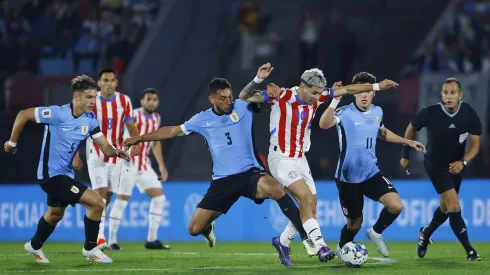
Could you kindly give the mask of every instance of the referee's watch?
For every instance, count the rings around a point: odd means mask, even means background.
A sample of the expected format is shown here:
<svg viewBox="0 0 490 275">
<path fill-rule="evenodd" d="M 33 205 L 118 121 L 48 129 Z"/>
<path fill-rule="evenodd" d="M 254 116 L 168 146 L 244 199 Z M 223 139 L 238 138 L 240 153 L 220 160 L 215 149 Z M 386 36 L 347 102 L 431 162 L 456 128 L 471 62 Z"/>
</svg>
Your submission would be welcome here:
<svg viewBox="0 0 490 275">
<path fill-rule="evenodd" d="M 462 159 L 462 164 L 463 162 L 464 167 L 466 167 L 468 163 L 466 160 Z"/>
</svg>

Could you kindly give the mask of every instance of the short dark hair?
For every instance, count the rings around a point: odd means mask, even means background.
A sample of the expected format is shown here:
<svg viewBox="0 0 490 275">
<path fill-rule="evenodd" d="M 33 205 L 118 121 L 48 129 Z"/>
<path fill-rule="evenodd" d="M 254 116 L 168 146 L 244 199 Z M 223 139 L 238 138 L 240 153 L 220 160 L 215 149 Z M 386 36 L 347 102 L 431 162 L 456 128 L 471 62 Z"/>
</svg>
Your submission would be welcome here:
<svg viewBox="0 0 490 275">
<path fill-rule="evenodd" d="M 90 77 L 86 75 L 81 75 L 76 77 L 71 80 L 71 86 L 72 92 L 83 92 L 86 90 L 97 90 L 97 83 Z"/>
<path fill-rule="evenodd" d="M 117 73 L 114 69 L 110 68 L 103 68 L 105 69 L 101 69 L 98 73 L 98 79 L 100 80 L 103 74 L 106 73 L 111 73 L 115 74 L 116 78 L 117 77 Z"/>
<path fill-rule="evenodd" d="M 232 89 L 231 88 L 231 84 L 226 79 L 222 78 L 213 78 L 210 83 L 209 82 L 208 88 L 210 95 L 216 95 L 216 93 L 218 90 L 222 90 L 228 88 Z"/>
<path fill-rule="evenodd" d="M 359 84 L 368 83 L 372 84 L 376 83 L 376 78 L 373 74 L 366 72 L 358 72 L 352 79 L 352 83 L 355 84 Z"/>
<path fill-rule="evenodd" d="M 441 86 L 441 90 L 442 90 L 442 86 L 445 84 L 452 83 L 456 83 L 458 87 L 460 92 L 461 92 L 461 84 L 457 78 L 453 77 L 449 78 L 447 78 Z"/>
<path fill-rule="evenodd" d="M 141 94 L 141 99 L 144 99 L 147 93 L 148 94 L 153 94 L 159 96 L 159 91 L 154 88 L 148 87 L 150 88 L 146 88 Z"/>
</svg>

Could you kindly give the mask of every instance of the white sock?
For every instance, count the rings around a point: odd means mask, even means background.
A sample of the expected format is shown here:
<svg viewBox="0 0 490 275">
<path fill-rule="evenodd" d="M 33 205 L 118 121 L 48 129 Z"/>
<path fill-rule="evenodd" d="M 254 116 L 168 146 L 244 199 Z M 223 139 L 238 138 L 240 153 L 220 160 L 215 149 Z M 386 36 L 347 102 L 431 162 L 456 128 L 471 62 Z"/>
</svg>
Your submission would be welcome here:
<svg viewBox="0 0 490 275">
<path fill-rule="evenodd" d="M 313 218 L 309 219 L 303 223 L 303 226 L 310 239 L 318 246 L 326 246 L 326 244 L 321 233 L 319 224 L 317 220 Z"/>
<path fill-rule="evenodd" d="M 371 229 L 371 233 L 370 233 L 373 237 L 378 238 L 382 235 L 378 233 L 372 228 Z"/>
<path fill-rule="evenodd" d="M 128 201 L 119 199 L 116 199 L 111 209 L 109 216 L 109 241 L 108 243 L 109 245 L 117 243 L 117 239 L 116 238 L 121 219 L 122 219 L 124 211 L 128 203 Z"/>
<path fill-rule="evenodd" d="M 105 239 L 104 228 L 105 230 L 105 222 L 106 218 L 107 206 L 105 206 L 103 212 L 102 211 L 101 221 L 99 227 L 99 231 L 97 240 L 101 239 Z M 107 200 L 105 199 L 103 199 L 104 205 L 106 205 Z"/>
<path fill-rule="evenodd" d="M 299 233 L 297 229 L 294 226 L 290 220 L 282 233 L 281 232 L 280 239 L 280 243 L 284 246 L 289 247 L 290 244 Z"/>
<path fill-rule="evenodd" d="M 149 228 L 147 240 L 149 242 L 155 241 L 159 238 L 158 237 L 157 235 L 160 224 L 162 217 L 163 212 L 163 208 L 165 201 L 165 195 L 160 195 L 162 196 L 155 197 L 151 199 L 149 211 Z"/>
</svg>

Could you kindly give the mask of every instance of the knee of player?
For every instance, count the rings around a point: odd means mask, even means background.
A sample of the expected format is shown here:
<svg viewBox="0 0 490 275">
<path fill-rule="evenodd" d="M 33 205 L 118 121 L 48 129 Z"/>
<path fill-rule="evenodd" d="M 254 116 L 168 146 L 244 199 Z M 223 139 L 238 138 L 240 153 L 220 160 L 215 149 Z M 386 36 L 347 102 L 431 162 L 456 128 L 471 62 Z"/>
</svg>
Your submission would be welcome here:
<svg viewBox="0 0 490 275">
<path fill-rule="evenodd" d="M 55 224 L 59 222 L 63 218 L 64 214 L 63 212 L 48 212 L 47 218 L 46 221 L 51 224 Z"/>
<path fill-rule="evenodd" d="M 348 220 L 347 224 L 347 228 L 351 231 L 357 233 L 360 229 L 362 225 L 363 221 L 363 216 L 361 216 L 353 220 Z"/>
<path fill-rule="evenodd" d="M 191 236 L 197 236 L 201 234 L 202 232 L 202 230 L 196 225 L 191 222 L 188 227 L 188 231 Z"/>
<path fill-rule="evenodd" d="M 450 202 L 446 204 L 447 212 L 459 212 L 461 211 L 461 207 L 460 206 L 459 201 L 455 201 L 457 202 Z"/>
<path fill-rule="evenodd" d="M 278 200 L 284 197 L 286 194 L 283 188 L 277 183 L 272 186 L 270 193 L 271 198 L 275 200 Z"/>
<path fill-rule="evenodd" d="M 95 201 L 95 203 L 91 206 L 93 207 L 91 207 L 94 212 L 98 212 L 102 213 L 106 205 L 105 204 L 104 200 L 101 199 L 103 198 L 100 198 Z"/>
<path fill-rule="evenodd" d="M 401 200 L 395 201 L 397 202 L 392 203 L 388 209 L 391 213 L 396 214 L 400 214 L 402 212 L 403 208 L 403 204 Z"/>
</svg>

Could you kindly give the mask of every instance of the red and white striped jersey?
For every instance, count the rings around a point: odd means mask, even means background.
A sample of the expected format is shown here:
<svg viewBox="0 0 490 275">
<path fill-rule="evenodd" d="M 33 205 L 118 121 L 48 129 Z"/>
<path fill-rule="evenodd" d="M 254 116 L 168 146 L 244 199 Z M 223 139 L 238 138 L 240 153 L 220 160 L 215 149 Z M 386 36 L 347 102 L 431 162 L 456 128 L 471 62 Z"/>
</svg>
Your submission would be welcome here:
<svg viewBox="0 0 490 275">
<path fill-rule="evenodd" d="M 326 89 L 315 103 L 310 105 L 300 99 L 297 93 L 298 87 L 294 87 L 289 89 L 281 88 L 280 98 L 276 100 L 268 97 L 268 102 L 273 103 L 270 118 L 270 142 L 272 146 L 276 146 L 284 156 L 291 157 L 302 157 L 304 152 L 308 151 L 311 144 L 310 140 L 311 128 L 311 123 L 314 118 L 318 106 L 333 97 L 333 89 Z"/>
<path fill-rule="evenodd" d="M 135 122 L 139 133 L 139 135 L 143 135 L 148 134 L 156 130 L 160 127 L 161 120 L 161 116 L 155 112 L 150 115 L 145 114 L 143 108 L 140 107 L 134 110 L 133 114 L 135 118 Z M 148 170 L 151 166 L 151 161 L 149 155 L 150 151 L 151 143 L 150 141 L 140 143 L 141 149 L 140 154 L 132 157 L 133 163 L 138 170 L 139 171 L 144 170 Z"/>
<path fill-rule="evenodd" d="M 110 144 L 117 148 L 121 148 L 123 140 L 123 128 L 125 123 L 134 119 L 132 115 L 132 105 L 129 97 L 117 91 L 112 99 L 106 99 L 101 96 L 101 92 L 99 91 L 96 97 L 96 102 L 93 109 L 99 123 L 102 132 Z M 89 139 L 87 142 L 87 146 L 93 146 L 94 149 L 99 157 L 103 155 L 95 141 Z M 116 163 L 118 157 L 111 157 L 103 156 L 106 163 Z"/>
</svg>

